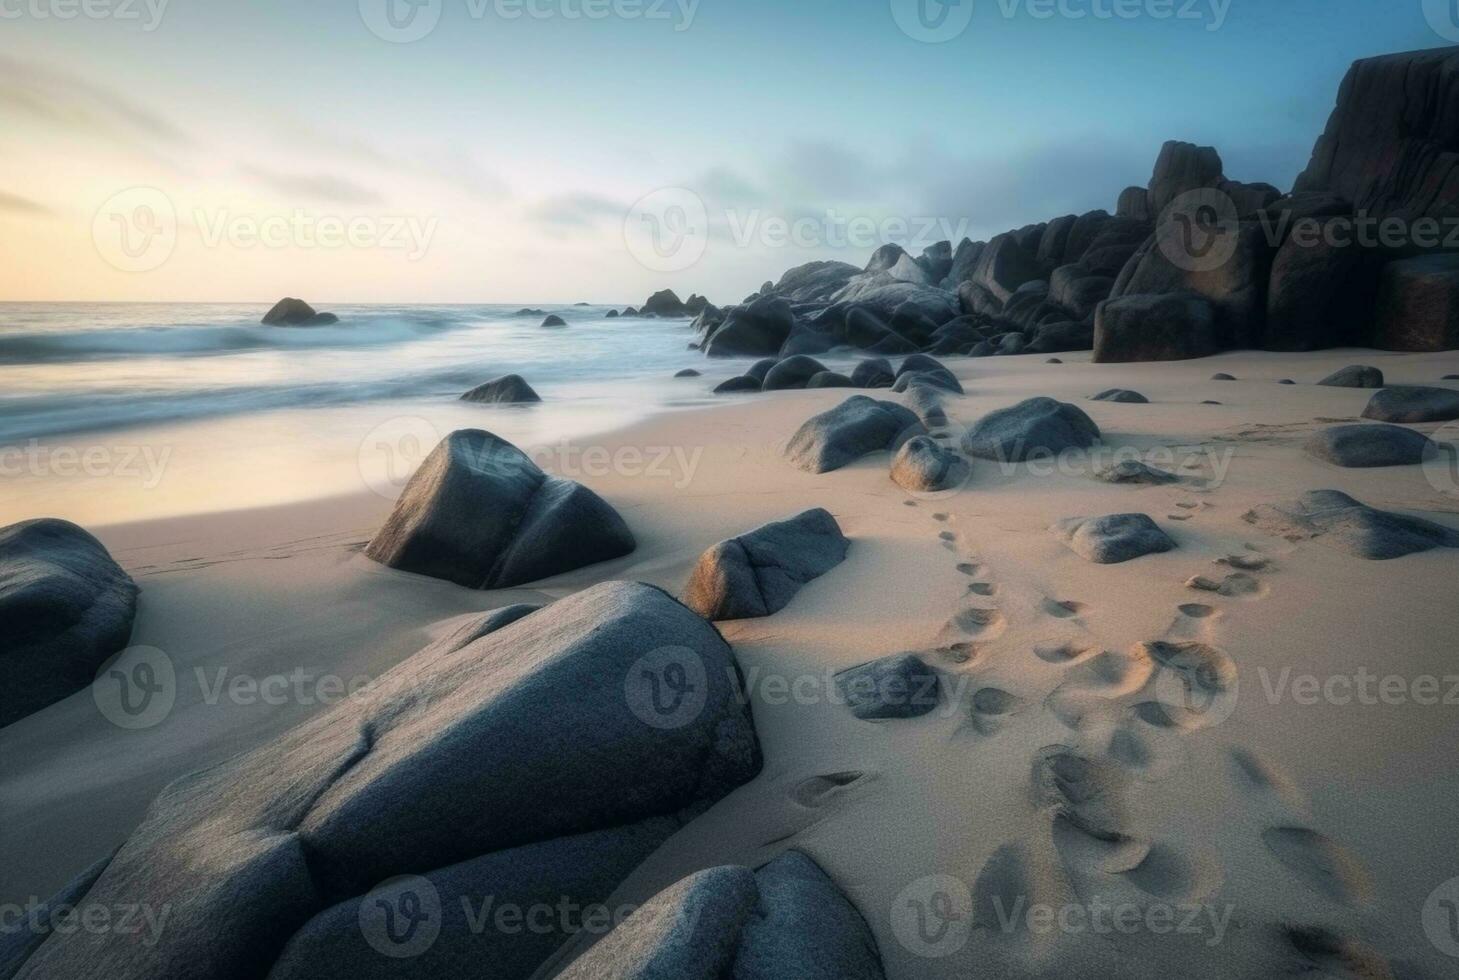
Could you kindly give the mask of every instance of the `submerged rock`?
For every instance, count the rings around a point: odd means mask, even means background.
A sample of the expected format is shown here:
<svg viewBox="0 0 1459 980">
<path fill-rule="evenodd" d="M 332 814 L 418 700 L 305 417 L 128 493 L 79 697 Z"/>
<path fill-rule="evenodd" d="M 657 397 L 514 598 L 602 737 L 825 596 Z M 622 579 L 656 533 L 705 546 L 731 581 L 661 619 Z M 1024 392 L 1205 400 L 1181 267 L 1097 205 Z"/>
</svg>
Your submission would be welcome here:
<svg viewBox="0 0 1459 980">
<path fill-rule="evenodd" d="M 558 328 L 567 326 L 566 320 L 557 315 L 553 314 L 545 317 L 539 326 L 545 328 Z"/>
<path fill-rule="evenodd" d="M 1291 541 L 1318 539 L 1358 557 L 1373 560 L 1387 560 L 1438 547 L 1459 547 L 1459 532 L 1429 521 L 1374 509 L 1339 491 L 1319 490 L 1305 493 L 1294 501 L 1259 506 L 1243 515 L 1244 520 L 1265 531 Z"/>
<path fill-rule="evenodd" d="M 745 534 L 716 544 L 700 557 L 686 587 L 683 600 L 687 606 L 712 621 L 767 617 L 784 608 L 803 585 L 826 573 L 844 560 L 849 544 L 831 513 L 818 507 L 784 521 L 770 523 Z"/>
<path fill-rule="evenodd" d="M 739 393 L 757 393 L 761 391 L 761 382 L 757 379 L 748 375 L 733 377 L 722 382 L 714 388 L 713 392 L 718 394 Z"/>
<path fill-rule="evenodd" d="M 691 368 L 687 368 L 679 371 L 674 374 L 674 378 L 678 379 L 689 378 L 696 378 L 701 376 L 701 372 Z"/>
<path fill-rule="evenodd" d="M 1091 562 L 1102 564 L 1120 563 L 1151 554 L 1169 551 L 1176 547 L 1175 543 L 1147 514 L 1129 513 L 1092 518 L 1072 518 L 1057 523 L 1049 529 L 1066 542 L 1073 551 Z"/>
<path fill-rule="evenodd" d="M 459 400 L 482 403 L 533 403 L 541 401 L 540 397 L 520 375 L 508 374 L 491 380 L 463 394 Z"/>
<path fill-rule="evenodd" d="M 276 303 L 264 316 L 261 321 L 264 325 L 287 326 L 317 326 L 330 325 L 340 322 L 335 314 L 326 312 L 317 312 L 305 301 L 291 297 L 285 297 Z"/>
<path fill-rule="evenodd" d="M 855 395 L 833 409 L 809 418 L 792 437 L 787 445 L 786 454 L 799 468 L 815 473 L 832 472 L 870 453 L 897 449 L 904 439 L 925 433 L 924 427 L 912 411 L 893 402 L 875 400 L 863 395 Z"/>
</svg>

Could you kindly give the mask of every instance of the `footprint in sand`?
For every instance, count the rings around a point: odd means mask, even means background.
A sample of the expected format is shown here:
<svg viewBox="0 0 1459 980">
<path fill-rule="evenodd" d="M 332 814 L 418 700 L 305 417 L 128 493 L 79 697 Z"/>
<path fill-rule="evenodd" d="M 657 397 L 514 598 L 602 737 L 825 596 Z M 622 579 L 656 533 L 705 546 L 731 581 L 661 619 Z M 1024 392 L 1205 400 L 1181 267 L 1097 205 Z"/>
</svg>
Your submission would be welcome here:
<svg viewBox="0 0 1459 980">
<path fill-rule="evenodd" d="M 919 506 L 918 502 L 914 500 L 903 500 L 903 505 L 908 507 L 912 507 L 914 508 Z"/>
<path fill-rule="evenodd" d="M 867 775 L 864 771 L 851 770 L 814 776 L 799 782 L 790 793 L 790 797 L 795 803 L 808 808 L 818 808 L 826 805 L 845 792 L 850 787 L 862 782 Z"/>
<path fill-rule="evenodd" d="M 1272 801 L 1288 809 L 1292 808 L 1305 809 L 1306 803 L 1292 780 L 1268 761 L 1243 747 L 1233 747 L 1230 751 L 1230 760 L 1236 785 L 1249 794 L 1258 797 L 1270 797 Z"/>
<path fill-rule="evenodd" d="M 1395 973 L 1389 963 L 1375 951 L 1358 940 L 1338 935 L 1321 926 L 1281 925 L 1280 930 L 1287 943 L 1302 960 L 1287 971 L 1293 975 L 1319 972 L 1324 976 L 1385 980 L 1398 976 L 1422 976 L 1417 973 Z"/>
<path fill-rule="evenodd" d="M 1050 642 L 1035 645 L 1033 653 L 1040 659 L 1048 663 L 1057 664 L 1067 664 L 1093 653 L 1098 648 L 1070 642 Z"/>
<path fill-rule="evenodd" d="M 1191 514 L 1167 514 L 1166 516 L 1168 520 L 1179 522 L 1185 522 L 1191 520 Z"/>
<path fill-rule="evenodd" d="M 957 565 L 956 570 L 961 573 L 968 576 L 975 576 L 979 573 L 981 566 L 977 564 L 964 562 Z"/>
<path fill-rule="evenodd" d="M 1219 581 L 1206 576 L 1194 576 L 1185 582 L 1186 587 L 1194 590 L 1208 592 L 1231 598 L 1258 598 L 1268 593 L 1266 588 L 1255 576 L 1242 572 L 1236 572 L 1227 575 Z"/>
<path fill-rule="evenodd" d="M 1063 600 L 1045 599 L 1042 605 L 1044 612 L 1053 617 L 1061 619 L 1075 618 L 1087 610 L 1089 606 L 1083 603 L 1071 600 Z"/>
<path fill-rule="evenodd" d="M 1264 843 L 1276 859 L 1312 889 L 1336 902 L 1346 905 L 1364 902 L 1370 892 L 1367 876 L 1355 858 L 1339 845 L 1319 832 L 1301 826 L 1277 826 L 1263 831 L 1261 835 Z"/>
<path fill-rule="evenodd" d="M 947 645 L 930 652 L 938 659 L 953 665 L 965 665 L 971 662 L 976 658 L 978 651 L 976 644 L 969 642 L 961 642 Z"/>
<path fill-rule="evenodd" d="M 969 608 L 956 614 L 949 623 L 950 627 L 964 634 L 982 639 L 991 639 L 1001 633 L 1006 627 L 1006 618 L 998 609 Z"/>
<path fill-rule="evenodd" d="M 974 730 L 983 735 L 991 735 L 1000 730 L 1007 719 L 1025 709 L 1028 704 L 1026 700 L 1004 690 L 993 687 L 985 687 L 976 692 L 971 699 L 971 719 L 970 723 Z"/>
<path fill-rule="evenodd" d="M 1218 610 L 1213 607 L 1202 604 L 1191 603 L 1178 606 L 1179 612 L 1184 616 L 1196 619 L 1203 619 L 1215 617 L 1220 614 Z"/>
<path fill-rule="evenodd" d="M 1187 603 L 1177 606 L 1177 615 L 1166 635 L 1175 638 L 1198 640 L 1207 638 L 1216 620 L 1222 616 L 1221 611 L 1213 606 L 1200 603 Z"/>
<path fill-rule="evenodd" d="M 934 513 L 932 516 L 935 521 L 942 522 L 947 522 L 950 518 L 948 514 L 944 513 Z"/>
<path fill-rule="evenodd" d="M 973 594 L 985 597 L 990 597 L 996 594 L 997 590 L 997 586 L 993 583 L 981 582 L 976 582 L 969 585 L 969 591 Z"/>
</svg>

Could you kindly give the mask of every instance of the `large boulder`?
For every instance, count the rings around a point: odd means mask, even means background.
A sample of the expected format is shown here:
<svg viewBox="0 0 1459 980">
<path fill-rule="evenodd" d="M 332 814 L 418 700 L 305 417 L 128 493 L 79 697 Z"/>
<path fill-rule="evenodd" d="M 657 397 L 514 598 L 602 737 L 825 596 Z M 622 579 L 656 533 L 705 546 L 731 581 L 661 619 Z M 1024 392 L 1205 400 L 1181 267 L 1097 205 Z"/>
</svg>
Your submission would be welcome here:
<svg viewBox="0 0 1459 980">
<path fill-rule="evenodd" d="M 1350 365 L 1331 374 L 1316 383 L 1321 386 L 1367 389 L 1379 389 L 1384 387 L 1384 376 L 1382 371 L 1375 367 L 1364 365 Z"/>
<path fill-rule="evenodd" d="M 521 376 L 516 374 L 509 374 L 491 380 L 470 390 L 460 397 L 464 401 L 482 403 L 533 403 L 540 402 L 541 398 Z"/>
<path fill-rule="evenodd" d="M 774 365 L 767 373 L 762 383 L 762 391 L 769 391 L 799 389 L 806 387 L 806 383 L 814 376 L 827 370 L 823 364 L 812 357 L 804 355 L 797 355 L 784 358 Z"/>
<path fill-rule="evenodd" d="M 1343 216 L 1307 219 L 1294 226 L 1274 256 L 1269 281 L 1265 327 L 1261 345 L 1266 349 L 1299 351 L 1369 343 L 1373 327 L 1371 316 L 1377 285 L 1377 274 L 1373 257 L 1362 249 L 1353 237 L 1352 219 Z"/>
<path fill-rule="evenodd" d="M 971 472 L 970 464 L 965 458 L 945 448 L 929 436 L 918 436 L 909 440 L 898 450 L 891 463 L 890 475 L 893 482 L 912 493 L 936 493 L 960 488 L 966 484 Z"/>
<path fill-rule="evenodd" d="M 770 523 L 735 538 L 718 543 L 701 555 L 684 590 L 683 601 L 687 606 L 712 621 L 766 617 L 782 610 L 805 584 L 826 573 L 844 560 L 849 544 L 831 513 L 818 507 L 784 521 Z"/>
<path fill-rule="evenodd" d="M 1409 351 L 1435 351 L 1459 349 L 1459 254 L 1441 254 L 1391 262 L 1383 268 L 1379 285 L 1376 318 L 1375 345 L 1383 349 Z"/>
<path fill-rule="evenodd" d="M 925 433 L 923 425 L 912 411 L 893 402 L 875 400 L 863 395 L 854 395 L 831 410 L 809 418 L 789 440 L 785 453 L 797 467 L 813 473 L 823 473 L 839 469 L 870 453 L 897 449 L 905 439 Z"/>
<path fill-rule="evenodd" d="M 1088 448 L 1100 439 L 1100 430 L 1088 415 L 1076 406 L 1046 397 L 1035 397 L 984 416 L 964 437 L 961 448 L 967 455 L 1004 462 L 1020 461 L 1039 456 L 1053 456 L 1070 449 Z"/>
<path fill-rule="evenodd" d="M 1116 216 L 1145 221 L 1153 221 L 1155 216 L 1152 212 L 1150 201 L 1150 194 L 1147 187 L 1131 186 L 1122 191 L 1118 200 L 1116 212 Z"/>
<path fill-rule="evenodd" d="M 860 303 L 888 321 L 903 304 L 911 303 L 922 314 L 936 324 L 941 324 L 959 314 L 957 294 L 939 287 L 895 279 L 889 272 L 858 275 L 833 297 L 833 303 Z"/>
<path fill-rule="evenodd" d="M 851 388 L 858 387 L 851 378 L 841 373 L 827 370 L 813 375 L 805 384 L 805 389 L 838 388 Z"/>
<path fill-rule="evenodd" d="M 1071 214 L 1050 220 L 1041 239 L 1035 256 L 1039 265 L 1046 273 L 1065 263 L 1064 257 L 1071 235 L 1078 220 L 1078 216 Z"/>
<path fill-rule="evenodd" d="M 25 521 L 0 529 L 0 618 L 4 639 L 0 646 L 0 726 L 6 725 L 88 686 L 105 660 L 128 645 L 135 614 L 138 588 L 97 539 L 74 523 L 50 518 Z"/>
<path fill-rule="evenodd" d="M 1195 190 L 1218 187 L 1223 179 L 1223 162 L 1215 148 L 1198 146 L 1187 142 L 1167 141 L 1160 150 L 1148 188 L 1148 206 L 1153 216 L 1159 217 L 1169 205 L 1183 195 Z"/>
<path fill-rule="evenodd" d="M 1362 414 L 1364 418 L 1393 423 L 1417 423 L 1459 420 L 1459 391 L 1443 388 L 1419 386 L 1396 386 L 1383 389 L 1374 394 Z"/>
<path fill-rule="evenodd" d="M 1050 300 L 1073 313 L 1076 320 L 1084 320 L 1091 317 L 1098 303 L 1108 298 L 1114 283 L 1113 277 L 1092 274 L 1084 264 L 1074 263 L 1058 267 L 1051 275 L 1049 295 Z"/>
<path fill-rule="evenodd" d="M 84 895 L 86 906 L 167 909 L 167 925 L 150 945 L 126 930 L 69 930 L 52 934 L 23 967 L 27 976 L 138 978 L 142 980 L 240 980 L 265 976 L 286 949 L 295 976 L 356 976 L 310 954 L 329 949 L 309 920 L 398 876 L 431 874 L 486 855 L 501 855 L 482 870 L 509 895 L 572 894 L 585 879 L 594 894 L 629 861 L 616 847 L 639 853 L 755 775 L 762 763 L 731 649 L 712 626 L 655 587 L 614 581 L 586 589 L 461 647 L 429 647 L 377 678 L 376 684 L 258 748 L 174 782 L 160 793 L 136 829 Z M 394 923 L 383 915 L 401 884 L 388 883 L 350 924 L 378 944 L 381 963 L 365 976 L 383 975 L 442 924 L 422 898 L 393 907 L 408 921 Z M 637 826 L 643 838 L 630 844 L 625 833 L 593 847 L 563 838 Z M 460 935 L 433 936 L 453 948 L 490 952 L 498 939 Z M 558 848 L 509 852 L 555 840 Z"/>
<path fill-rule="evenodd" d="M 1420 464 L 1424 462 L 1427 454 L 1438 451 L 1437 444 L 1420 432 L 1400 426 L 1380 423 L 1332 426 L 1315 434 L 1307 441 L 1305 448 L 1310 455 L 1335 465 L 1347 468 L 1371 468 Z"/>
<path fill-rule="evenodd" d="M 885 980 L 875 939 L 862 916 L 821 868 L 799 851 L 786 852 L 756 872 L 734 865 L 703 870 L 663 890 L 559 974 L 560 980 L 859 980 Z"/>
<path fill-rule="evenodd" d="M 744 375 L 729 378 L 715 386 L 712 393 L 721 394 L 757 393 L 761 391 L 761 381 L 755 377 Z"/>
<path fill-rule="evenodd" d="M 1104 301 L 1096 309 L 1093 341 L 1095 362 L 1120 362 L 1177 360 L 1209 356 L 1220 351 L 1212 306 L 1206 299 L 1191 294 L 1176 293 L 1161 295 L 1129 295 Z"/>
<path fill-rule="evenodd" d="M 889 388 L 895 380 L 895 375 L 889 361 L 884 358 L 871 358 L 860 361 L 854 369 L 851 378 L 854 385 L 861 388 Z"/>
<path fill-rule="evenodd" d="M 862 271 L 849 263 L 835 261 L 815 261 L 788 270 L 774 286 L 773 294 L 794 303 L 810 303 L 827 302 L 855 276 Z"/>
<path fill-rule="evenodd" d="M 926 248 L 916 261 L 925 273 L 929 284 L 939 285 L 951 271 L 953 260 L 951 241 L 941 241 Z"/>
<path fill-rule="evenodd" d="M 1068 321 L 1045 323 L 1039 327 L 1025 349 L 1029 353 L 1053 353 L 1092 350 L 1094 341 L 1094 328 L 1092 323 Z"/>
<path fill-rule="evenodd" d="M 733 308 L 726 315 L 724 320 L 709 336 L 703 347 L 710 357 L 775 355 L 779 352 L 795 327 L 795 317 L 788 301 L 775 296 L 761 297 L 746 305 Z"/>
<path fill-rule="evenodd" d="M 1166 552 L 1174 549 L 1177 545 L 1147 514 L 1129 513 L 1092 518 L 1073 518 L 1058 522 L 1049 529 L 1067 544 L 1077 554 L 1089 561 L 1099 564 L 1121 563 L 1150 554 Z"/>
<path fill-rule="evenodd" d="M 981 241 L 975 242 L 965 237 L 953 253 L 952 265 L 941 283 L 943 289 L 956 291 L 961 284 L 970 278 L 987 243 Z"/>
<path fill-rule="evenodd" d="M 640 309 L 640 313 L 661 317 L 682 317 L 694 315 L 684 302 L 670 289 L 665 289 L 651 295 Z"/>
<path fill-rule="evenodd" d="M 326 312 L 316 312 L 312 306 L 303 300 L 291 297 L 285 297 L 276 303 L 264 316 L 261 321 L 264 325 L 287 326 L 320 326 L 338 323 L 338 318 L 335 314 Z"/>
<path fill-rule="evenodd" d="M 1438 547 L 1459 547 L 1459 532 L 1426 520 L 1374 509 L 1339 491 L 1319 490 L 1305 493 L 1295 500 L 1257 507 L 1243 515 L 1243 519 L 1266 532 L 1290 540 L 1317 539 L 1359 557 L 1371 560 L 1388 560 Z"/>
<path fill-rule="evenodd" d="M 1079 262 L 1112 218 L 1105 210 L 1096 210 L 1080 215 L 1076 220 L 1070 231 L 1062 260 L 1063 265 Z"/>
<path fill-rule="evenodd" d="M 970 279 L 987 290 L 1000 302 L 1006 304 L 1018 288 L 1028 282 L 1043 278 L 1044 272 L 1035 255 L 1030 253 L 1021 245 L 1014 234 L 1010 233 L 994 237 L 982 251 Z"/>
<path fill-rule="evenodd" d="M 427 457 L 405 487 L 389 518 L 365 548 L 367 557 L 391 567 L 443 579 L 475 589 L 493 589 L 528 583 L 633 552 L 636 540 L 618 513 L 591 490 L 573 481 L 547 476 L 529 457 L 507 441 L 483 430 L 459 430 L 446 437 Z"/>
</svg>

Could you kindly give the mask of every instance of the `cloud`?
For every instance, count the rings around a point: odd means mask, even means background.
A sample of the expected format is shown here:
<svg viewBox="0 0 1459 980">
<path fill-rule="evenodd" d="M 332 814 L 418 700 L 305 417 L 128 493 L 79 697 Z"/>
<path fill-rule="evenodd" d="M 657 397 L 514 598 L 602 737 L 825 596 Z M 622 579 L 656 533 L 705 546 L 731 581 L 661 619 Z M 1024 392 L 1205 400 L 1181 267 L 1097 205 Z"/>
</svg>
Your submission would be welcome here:
<svg viewBox="0 0 1459 980">
<path fill-rule="evenodd" d="M 620 203 L 592 193 L 579 192 L 551 197 L 532 205 L 525 213 L 528 220 L 543 224 L 561 227 L 586 227 L 595 224 L 601 219 L 609 217 L 621 219 L 629 209 Z"/>
<path fill-rule="evenodd" d="M 51 216 L 55 213 L 49 208 L 27 198 L 0 190 L 0 212 L 4 212 L 34 216 Z"/>
<path fill-rule="evenodd" d="M 150 149 L 158 142 L 173 146 L 189 145 L 193 142 L 189 135 L 162 115 L 114 91 L 77 77 L 52 70 L 41 65 L 0 56 L 0 112 L 7 111 L 37 118 L 52 125 L 108 136 L 114 140 L 145 145 Z"/>
<path fill-rule="evenodd" d="M 326 174 L 286 174 L 251 165 L 243 165 L 243 172 L 276 191 L 283 194 L 342 204 L 377 204 L 383 202 L 380 194 L 347 178 Z"/>
</svg>

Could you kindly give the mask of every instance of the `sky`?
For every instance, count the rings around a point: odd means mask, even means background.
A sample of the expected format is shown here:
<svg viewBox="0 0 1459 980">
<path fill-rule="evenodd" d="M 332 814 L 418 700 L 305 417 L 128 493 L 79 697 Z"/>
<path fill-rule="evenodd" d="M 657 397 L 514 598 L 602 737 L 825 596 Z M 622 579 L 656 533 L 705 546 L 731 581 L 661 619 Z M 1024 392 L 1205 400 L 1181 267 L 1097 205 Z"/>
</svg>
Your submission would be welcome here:
<svg viewBox="0 0 1459 980">
<path fill-rule="evenodd" d="M 0 301 L 270 301 L 286 294 L 328 302 L 636 303 L 663 286 L 729 304 L 802 262 L 833 259 L 860 265 L 885 240 L 918 249 L 939 239 L 981 238 L 1061 214 L 1113 207 L 1122 187 L 1146 183 L 1161 142 L 1175 138 L 1218 147 L 1229 178 L 1291 186 L 1328 118 L 1342 76 L 1353 59 L 1459 41 L 1457 0 L 570 0 L 0 0 Z"/>
</svg>

